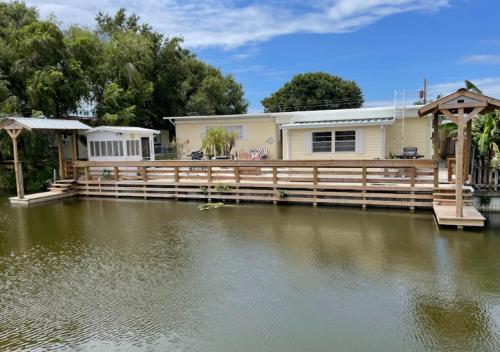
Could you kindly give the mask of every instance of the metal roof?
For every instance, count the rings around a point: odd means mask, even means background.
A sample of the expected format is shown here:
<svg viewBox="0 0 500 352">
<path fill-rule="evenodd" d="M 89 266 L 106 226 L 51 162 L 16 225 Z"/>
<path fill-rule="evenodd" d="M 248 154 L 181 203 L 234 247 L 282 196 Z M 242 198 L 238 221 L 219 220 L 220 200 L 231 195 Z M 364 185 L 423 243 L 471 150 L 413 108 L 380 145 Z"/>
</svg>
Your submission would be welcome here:
<svg viewBox="0 0 500 352">
<path fill-rule="evenodd" d="M 102 132 L 127 133 L 149 133 L 158 134 L 161 132 L 157 130 L 156 130 L 139 127 L 123 126 L 100 126 L 88 130 L 84 133 L 87 134 Z"/>
<path fill-rule="evenodd" d="M 370 107 L 343 109 L 327 110 L 302 111 L 286 112 L 262 113 L 238 114 L 228 115 L 189 116 L 167 117 L 163 119 L 173 119 L 177 121 L 220 120 L 259 118 L 274 118 L 279 123 L 286 124 L 301 121 L 337 120 L 353 119 L 382 118 L 395 115 L 395 105 L 392 106 Z M 420 105 L 408 105 L 404 107 L 405 117 L 417 118 L 417 111 Z"/>
<path fill-rule="evenodd" d="M 294 123 L 285 124 L 280 127 L 284 128 L 295 129 L 301 128 L 324 127 L 333 127 L 362 126 L 379 125 L 383 125 L 392 124 L 394 121 L 394 117 L 383 117 L 379 118 L 352 119 L 327 120 L 313 121 L 298 121 Z"/>
<path fill-rule="evenodd" d="M 0 128 L 5 129 L 19 129 L 23 128 L 29 130 L 37 129 L 46 130 L 87 130 L 91 128 L 91 127 L 76 120 L 57 119 L 37 118 L 8 117 L 0 124 Z"/>
</svg>

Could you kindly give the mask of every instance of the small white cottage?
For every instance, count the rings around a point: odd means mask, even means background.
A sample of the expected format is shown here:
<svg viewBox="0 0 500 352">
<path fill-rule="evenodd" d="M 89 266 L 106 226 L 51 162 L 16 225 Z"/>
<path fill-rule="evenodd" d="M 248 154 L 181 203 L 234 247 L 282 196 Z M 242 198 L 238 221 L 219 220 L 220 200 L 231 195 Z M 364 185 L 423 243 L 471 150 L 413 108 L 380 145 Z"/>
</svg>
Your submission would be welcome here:
<svg viewBox="0 0 500 352">
<path fill-rule="evenodd" d="M 160 131 L 138 127 L 104 126 L 93 128 L 84 132 L 87 138 L 88 161 L 132 161 L 155 160 L 154 145 L 154 135 L 160 133 Z"/>
</svg>

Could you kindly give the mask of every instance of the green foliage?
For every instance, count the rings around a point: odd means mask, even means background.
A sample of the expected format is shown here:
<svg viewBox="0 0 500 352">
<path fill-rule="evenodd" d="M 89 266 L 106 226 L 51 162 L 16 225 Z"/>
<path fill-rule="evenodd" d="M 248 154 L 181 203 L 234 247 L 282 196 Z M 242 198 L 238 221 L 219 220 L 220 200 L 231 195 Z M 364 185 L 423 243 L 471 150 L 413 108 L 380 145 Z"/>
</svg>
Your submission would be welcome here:
<svg viewBox="0 0 500 352">
<path fill-rule="evenodd" d="M 0 115 L 41 116 L 61 118 L 86 106 L 91 106 L 99 124 L 130 125 L 157 128 L 174 129 L 170 123 L 163 120 L 164 116 L 186 115 L 190 112 L 219 114 L 244 113 L 247 107 L 242 88 L 231 76 L 225 76 L 217 69 L 200 61 L 192 53 L 181 46 L 182 38 L 165 38 L 133 14 L 128 16 L 123 8 L 112 15 L 100 13 L 96 16 L 97 30 L 73 26 L 63 31 L 54 19 L 41 21 L 36 9 L 21 2 L 0 2 Z M 55 153 L 52 147 L 52 137 L 37 137 L 35 133 L 21 137 L 19 142 L 27 191 L 41 186 L 52 174 Z M 0 133 L 0 154 L 4 159 L 8 158 L 11 148 L 10 140 L 6 134 Z M 11 176 L 5 176 L 2 172 L 0 186 L 10 188 Z M 38 151 L 28 146 L 40 143 L 39 150 L 49 154 L 37 155 Z"/>
<path fill-rule="evenodd" d="M 288 197 L 288 193 L 287 190 L 279 189 L 278 189 L 276 193 L 276 195 L 279 199 L 283 199 L 287 197 Z"/>
<path fill-rule="evenodd" d="M 201 193 L 205 195 L 208 194 L 208 187 L 206 186 L 201 186 L 200 189 Z"/>
<path fill-rule="evenodd" d="M 355 108 L 361 107 L 363 103 L 363 95 L 361 90 L 354 81 L 350 81 L 322 72 L 309 73 L 299 74 L 295 76 L 281 88 L 270 96 L 262 100 L 266 112 L 334 109 Z"/>
<path fill-rule="evenodd" d="M 215 156 L 230 156 L 231 151 L 235 144 L 238 138 L 238 133 L 235 131 L 229 131 L 223 127 L 219 127 L 215 128 L 211 128 L 207 131 L 202 140 L 202 149 L 205 153 L 209 159 Z"/>
<path fill-rule="evenodd" d="M 483 94 L 482 92 L 475 84 L 468 80 L 466 80 L 464 81 L 465 87 L 466 89 L 472 92 L 479 94 Z"/>
<path fill-rule="evenodd" d="M 231 188 L 231 186 L 227 184 L 221 183 L 219 183 L 215 185 L 214 189 L 218 192 L 228 192 Z"/>
</svg>

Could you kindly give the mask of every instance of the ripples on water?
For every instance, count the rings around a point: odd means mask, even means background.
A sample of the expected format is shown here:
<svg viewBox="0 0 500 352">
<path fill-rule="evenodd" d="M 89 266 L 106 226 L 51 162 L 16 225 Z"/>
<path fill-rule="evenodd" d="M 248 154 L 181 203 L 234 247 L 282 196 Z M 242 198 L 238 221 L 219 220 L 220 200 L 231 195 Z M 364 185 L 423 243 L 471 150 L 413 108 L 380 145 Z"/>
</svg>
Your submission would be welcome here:
<svg viewBox="0 0 500 352">
<path fill-rule="evenodd" d="M 0 198 L 0 281 L 0 350 L 185 351 L 391 351 L 436 350 L 443 351 L 500 350 L 500 235 L 495 228 L 481 232 L 436 230 L 431 215 L 338 208 L 248 205 L 205 211 L 198 211 L 194 202 L 161 202 L 68 201 L 29 208 L 13 208 Z"/>
</svg>

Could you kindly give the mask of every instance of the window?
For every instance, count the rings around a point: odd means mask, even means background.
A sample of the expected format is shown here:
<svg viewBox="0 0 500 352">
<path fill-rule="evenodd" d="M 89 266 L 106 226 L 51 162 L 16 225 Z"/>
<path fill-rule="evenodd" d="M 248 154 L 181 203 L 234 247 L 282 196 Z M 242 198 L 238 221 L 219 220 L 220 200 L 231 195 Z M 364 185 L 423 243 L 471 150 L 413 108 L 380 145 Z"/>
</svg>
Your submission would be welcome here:
<svg viewBox="0 0 500 352">
<path fill-rule="evenodd" d="M 119 156 L 124 156 L 123 147 L 123 142 L 121 141 L 117 142 L 120 144 L 118 144 L 119 148 Z"/>
<path fill-rule="evenodd" d="M 101 156 L 105 156 L 107 155 L 106 150 L 106 143 L 107 142 L 103 141 L 98 142 L 100 143 L 100 148 Z"/>
<path fill-rule="evenodd" d="M 89 149 L 90 147 L 90 154 L 93 158 L 95 155 L 94 142 L 90 142 Z"/>
<path fill-rule="evenodd" d="M 95 152 L 95 156 L 98 157 L 101 155 L 100 151 L 100 147 L 99 142 L 94 142 Z"/>
<path fill-rule="evenodd" d="M 238 136 L 238 139 L 242 140 L 243 138 L 244 140 L 244 130 L 243 126 L 239 125 L 241 126 L 225 126 L 226 130 L 229 132 L 237 132 Z"/>
<path fill-rule="evenodd" d="M 114 155 L 113 154 L 112 147 L 112 141 L 108 141 L 106 142 L 107 150 L 107 154 L 105 155 L 110 156 Z"/>
<path fill-rule="evenodd" d="M 127 143 L 127 155 L 130 156 L 140 155 L 139 145 L 139 141 L 137 140 L 128 140 Z"/>
<path fill-rule="evenodd" d="M 113 144 L 113 156 L 119 156 L 118 143 L 118 141 L 114 141 L 112 142 Z"/>
<path fill-rule="evenodd" d="M 356 131 L 352 130 L 353 131 L 336 131 L 335 134 L 335 152 L 355 152 L 356 150 Z"/>
<path fill-rule="evenodd" d="M 331 152 L 332 150 L 332 132 L 313 132 L 312 135 L 312 151 L 315 152 Z"/>
</svg>

